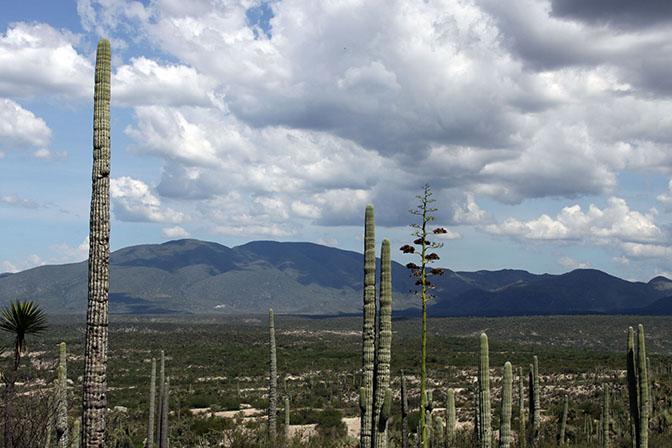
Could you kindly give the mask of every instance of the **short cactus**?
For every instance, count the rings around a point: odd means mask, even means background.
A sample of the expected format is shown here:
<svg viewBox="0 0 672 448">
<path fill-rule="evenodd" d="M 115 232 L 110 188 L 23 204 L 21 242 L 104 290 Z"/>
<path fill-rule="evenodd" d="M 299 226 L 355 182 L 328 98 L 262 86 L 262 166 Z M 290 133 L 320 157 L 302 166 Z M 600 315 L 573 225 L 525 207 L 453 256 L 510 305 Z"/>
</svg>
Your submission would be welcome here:
<svg viewBox="0 0 672 448">
<path fill-rule="evenodd" d="M 635 345 L 635 333 L 631 326 L 628 330 L 627 349 L 627 370 L 630 416 L 631 420 L 633 444 L 636 448 L 648 448 L 648 427 L 651 408 L 650 399 L 650 388 L 648 374 L 648 369 L 645 345 L 645 337 L 643 325 L 639 324 L 637 333 L 636 346 Z"/>
<path fill-rule="evenodd" d="M 275 331 L 273 310 L 269 309 L 269 325 L 270 347 L 269 374 L 269 394 L 268 417 L 268 435 L 272 445 L 275 441 L 277 436 L 276 418 L 277 412 L 277 365 L 276 350 Z"/>
<path fill-rule="evenodd" d="M 445 437 L 445 441 L 447 445 L 452 444 L 454 440 L 455 436 L 456 422 L 456 417 L 455 398 L 453 389 L 448 389 L 446 396 L 446 418 Z"/>
<path fill-rule="evenodd" d="M 58 448 L 69 448 L 68 417 L 68 405 L 67 382 L 67 350 L 65 341 L 59 344 L 59 364 L 57 370 L 58 372 L 56 386 L 57 384 L 57 412 L 55 424 L 57 443 Z"/>
<path fill-rule="evenodd" d="M 408 403 L 407 390 L 406 379 L 403 371 L 401 371 L 401 422 L 402 448 L 409 448 L 409 437 L 408 416 L 409 412 Z"/>
<path fill-rule="evenodd" d="M 610 448 L 610 399 L 609 388 L 607 384 L 603 384 L 603 395 L 601 417 L 600 437 L 601 447 L 604 448 Z"/>
<path fill-rule="evenodd" d="M 561 446 L 565 445 L 566 441 L 566 429 L 568 414 L 568 401 L 569 399 L 567 395 L 565 395 L 564 400 L 563 411 L 562 413 L 560 426 L 559 435 L 558 439 Z"/>
<path fill-rule="evenodd" d="M 156 359 L 152 358 L 151 371 L 150 381 L 149 400 L 149 412 L 147 433 L 146 448 L 153 448 L 154 446 L 155 411 L 156 381 Z"/>
<path fill-rule="evenodd" d="M 519 448 L 526 448 L 527 444 L 526 423 L 525 407 L 524 386 L 524 378 L 523 371 L 522 367 L 519 367 L 518 372 L 518 422 L 519 426 L 518 428 L 518 432 Z"/>
<path fill-rule="evenodd" d="M 499 448 L 510 448 L 512 440 L 511 429 L 512 401 L 512 367 L 511 363 L 507 361 L 504 366 L 502 385 L 501 412 L 500 417 L 500 439 Z"/>
<path fill-rule="evenodd" d="M 480 360 L 478 372 L 478 385 L 479 409 L 480 413 L 479 418 L 479 426 L 480 431 L 479 436 L 480 444 L 481 448 L 490 448 L 492 440 L 490 389 L 489 362 L 489 354 L 488 339 L 486 333 L 480 334 Z"/>
</svg>

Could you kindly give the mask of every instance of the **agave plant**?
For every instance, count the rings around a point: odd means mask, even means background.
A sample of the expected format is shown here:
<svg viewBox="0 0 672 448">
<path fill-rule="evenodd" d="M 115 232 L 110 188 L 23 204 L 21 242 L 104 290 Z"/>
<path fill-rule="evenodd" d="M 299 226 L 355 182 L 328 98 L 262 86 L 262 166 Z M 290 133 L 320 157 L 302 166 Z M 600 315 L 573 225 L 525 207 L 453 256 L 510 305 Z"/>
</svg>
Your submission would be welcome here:
<svg viewBox="0 0 672 448">
<path fill-rule="evenodd" d="M 14 371 L 18 370 L 21 358 L 26 350 L 26 336 L 30 334 L 39 334 L 47 328 L 47 323 L 45 314 L 36 304 L 30 301 L 18 301 L 10 303 L 3 311 L 0 320 L 0 329 L 13 335 L 14 337 Z"/>
</svg>

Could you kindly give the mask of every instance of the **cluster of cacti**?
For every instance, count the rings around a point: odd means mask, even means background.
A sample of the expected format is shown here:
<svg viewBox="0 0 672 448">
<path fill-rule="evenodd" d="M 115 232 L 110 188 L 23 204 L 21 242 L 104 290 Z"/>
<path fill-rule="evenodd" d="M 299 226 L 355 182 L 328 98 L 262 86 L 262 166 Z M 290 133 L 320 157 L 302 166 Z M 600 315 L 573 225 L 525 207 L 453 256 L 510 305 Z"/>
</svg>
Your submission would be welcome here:
<svg viewBox="0 0 672 448">
<path fill-rule="evenodd" d="M 390 245 L 389 240 L 383 240 L 381 250 L 380 300 L 376 301 L 376 286 L 375 227 L 373 206 L 368 205 L 365 213 L 364 284 L 363 303 L 364 311 L 362 353 L 362 384 L 360 390 L 360 448 L 386 448 L 388 439 L 388 422 L 391 411 L 392 393 L 390 387 L 390 371 L 392 326 L 391 322 L 392 308 L 392 287 Z"/>
<path fill-rule="evenodd" d="M 111 60 L 109 40 L 101 39 L 98 44 L 96 58 L 94 100 L 92 193 L 90 215 L 88 275 L 88 297 L 83 388 L 83 404 L 82 427 L 83 444 L 87 448 L 96 448 L 105 446 L 105 424 L 107 408 L 107 373 L 108 317 L 109 283 L 110 189 L 110 96 Z"/>
<path fill-rule="evenodd" d="M 269 323 L 270 349 L 269 358 L 269 402 L 267 414 L 268 414 L 268 434 L 270 442 L 274 444 L 277 436 L 276 415 L 277 417 L 277 365 L 276 350 L 275 331 L 273 310 L 269 309 Z"/>
<path fill-rule="evenodd" d="M 629 405 L 631 422 L 633 431 L 632 435 L 633 443 L 636 448 L 648 448 L 648 435 L 649 417 L 651 409 L 648 373 L 648 367 L 645 344 L 645 335 L 643 325 L 639 324 L 637 334 L 637 342 L 635 346 L 635 333 L 632 327 L 628 328 L 627 349 L 627 375 L 629 398 Z"/>
<path fill-rule="evenodd" d="M 147 437 L 145 443 L 145 448 L 151 448 L 155 447 L 162 448 L 169 448 L 169 440 L 168 436 L 169 430 L 169 379 L 165 375 L 165 352 L 161 349 L 160 356 L 159 385 L 159 393 L 158 400 L 156 400 L 156 359 L 152 358 L 149 391 L 149 413 L 147 431 Z"/>
<path fill-rule="evenodd" d="M 480 359 L 478 371 L 478 391 L 479 415 L 478 419 L 479 423 L 478 438 L 481 448 L 490 448 L 492 440 L 491 415 L 490 388 L 489 355 L 488 339 L 486 333 L 480 334 Z"/>
</svg>

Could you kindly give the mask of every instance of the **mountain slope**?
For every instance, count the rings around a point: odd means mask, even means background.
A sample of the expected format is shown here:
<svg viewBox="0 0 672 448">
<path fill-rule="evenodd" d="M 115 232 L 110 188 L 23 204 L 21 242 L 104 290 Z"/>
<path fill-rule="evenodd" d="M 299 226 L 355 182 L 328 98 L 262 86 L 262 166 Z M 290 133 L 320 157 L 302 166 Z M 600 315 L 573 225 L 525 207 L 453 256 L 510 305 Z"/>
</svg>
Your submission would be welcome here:
<svg viewBox="0 0 672 448">
<path fill-rule="evenodd" d="M 258 241 L 231 248 L 216 243 L 187 239 L 157 244 L 133 246 L 115 251 L 111 256 L 111 312 L 150 313 L 177 312 L 202 313 L 216 312 L 233 313 L 263 313 L 270 307 L 282 313 L 328 314 L 361 312 L 362 254 L 309 243 Z M 672 280 L 658 276 L 647 283 L 626 281 L 595 270 L 578 270 L 560 275 L 538 275 L 520 270 L 457 272 L 447 270 L 436 282 L 435 297 L 430 306 L 430 315 L 478 315 L 557 314 L 596 312 L 618 312 L 651 306 L 650 310 L 663 312 L 670 307 L 652 305 L 655 301 L 672 295 Z M 44 266 L 13 274 L 0 274 L 0 305 L 15 299 L 31 299 L 40 303 L 50 312 L 84 313 L 86 309 L 87 263 L 83 262 L 56 266 Z M 393 263 L 394 306 L 397 311 L 418 306 L 418 301 L 409 291 L 414 287 L 406 268 L 398 263 Z"/>
</svg>

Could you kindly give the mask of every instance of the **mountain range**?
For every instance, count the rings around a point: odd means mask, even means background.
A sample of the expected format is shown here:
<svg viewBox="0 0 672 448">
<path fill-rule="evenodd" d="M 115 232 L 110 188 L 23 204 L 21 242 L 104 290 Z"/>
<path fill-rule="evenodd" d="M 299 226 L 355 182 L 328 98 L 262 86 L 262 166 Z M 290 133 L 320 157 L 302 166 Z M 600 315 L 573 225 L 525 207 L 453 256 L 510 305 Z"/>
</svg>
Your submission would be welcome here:
<svg viewBox="0 0 672 448">
<path fill-rule="evenodd" d="M 327 315 L 357 313 L 361 312 L 363 265 L 363 254 L 311 243 L 256 241 L 232 248 L 216 243 L 190 239 L 184 239 L 158 244 L 131 246 L 111 253 L 110 310 L 115 313 L 259 313 L 271 308 L 280 313 Z M 648 282 L 631 282 L 594 269 L 579 269 L 561 275 L 535 274 L 520 270 L 462 272 L 446 269 L 441 277 L 437 277 L 429 312 L 433 316 L 560 314 L 598 313 L 672 314 L 672 281 L 664 277 L 657 277 Z M 0 305 L 18 299 L 36 301 L 51 313 L 85 313 L 87 294 L 87 262 L 42 266 L 20 272 L 0 274 Z M 395 261 L 392 268 L 395 314 L 402 316 L 417 315 L 418 300 L 412 293 L 413 283 L 406 268 Z"/>
</svg>

